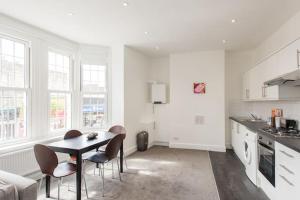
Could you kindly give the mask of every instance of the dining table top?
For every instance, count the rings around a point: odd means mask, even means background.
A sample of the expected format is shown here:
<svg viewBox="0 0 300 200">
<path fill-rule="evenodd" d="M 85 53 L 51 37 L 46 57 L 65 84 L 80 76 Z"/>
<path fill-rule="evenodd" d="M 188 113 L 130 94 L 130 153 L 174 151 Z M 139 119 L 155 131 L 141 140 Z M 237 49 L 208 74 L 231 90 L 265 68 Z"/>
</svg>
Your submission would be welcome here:
<svg viewBox="0 0 300 200">
<path fill-rule="evenodd" d="M 88 133 L 81 135 L 81 136 L 69 139 L 65 139 L 48 144 L 47 146 L 51 149 L 57 152 L 66 153 L 84 153 L 96 148 L 100 146 L 102 146 L 108 143 L 110 139 L 112 139 L 116 134 L 110 132 L 104 131 L 97 131 L 98 135 L 95 139 L 88 140 L 87 135 L 88 137 Z"/>
</svg>

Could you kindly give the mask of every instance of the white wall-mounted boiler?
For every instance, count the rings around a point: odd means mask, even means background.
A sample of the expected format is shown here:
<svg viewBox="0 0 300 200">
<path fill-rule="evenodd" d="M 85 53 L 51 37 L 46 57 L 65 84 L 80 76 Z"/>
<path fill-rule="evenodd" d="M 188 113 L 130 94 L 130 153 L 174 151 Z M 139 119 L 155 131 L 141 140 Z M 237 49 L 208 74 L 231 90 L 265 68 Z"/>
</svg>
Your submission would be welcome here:
<svg viewBox="0 0 300 200">
<path fill-rule="evenodd" d="M 163 104 L 167 103 L 166 92 L 166 84 L 160 83 L 153 83 L 151 86 L 151 103 L 156 104 Z"/>
</svg>

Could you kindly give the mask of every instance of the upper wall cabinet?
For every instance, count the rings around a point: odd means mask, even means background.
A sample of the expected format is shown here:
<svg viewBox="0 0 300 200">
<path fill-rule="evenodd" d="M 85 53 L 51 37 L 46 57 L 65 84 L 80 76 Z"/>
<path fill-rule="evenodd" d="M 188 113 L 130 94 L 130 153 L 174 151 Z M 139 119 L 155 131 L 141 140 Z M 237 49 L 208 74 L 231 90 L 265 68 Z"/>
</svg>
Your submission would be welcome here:
<svg viewBox="0 0 300 200">
<path fill-rule="evenodd" d="M 300 44 L 300 40 L 297 40 L 279 52 L 278 53 L 278 64 L 276 68 L 277 73 L 276 75 L 277 77 L 280 76 L 287 74 L 296 70 L 299 69 L 299 58 Z"/>
<path fill-rule="evenodd" d="M 279 100 L 300 99 L 300 87 L 292 87 L 275 85 L 273 86 L 266 86 L 264 83 L 267 81 L 277 78 L 295 71 L 299 69 L 299 60 L 300 40 L 297 40 L 285 48 L 271 56 L 267 59 L 260 63 L 250 70 L 244 74 L 243 79 L 243 101 L 254 101 L 275 100 Z"/>
</svg>

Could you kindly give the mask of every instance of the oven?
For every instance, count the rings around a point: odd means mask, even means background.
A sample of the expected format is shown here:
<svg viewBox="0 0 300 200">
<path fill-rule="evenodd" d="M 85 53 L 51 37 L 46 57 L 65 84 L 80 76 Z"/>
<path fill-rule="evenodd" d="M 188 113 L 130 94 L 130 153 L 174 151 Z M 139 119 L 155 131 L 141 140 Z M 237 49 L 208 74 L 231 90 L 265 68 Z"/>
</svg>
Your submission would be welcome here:
<svg viewBox="0 0 300 200">
<path fill-rule="evenodd" d="M 259 134 L 258 141 L 258 160 L 259 170 L 270 183 L 274 186 L 275 186 L 275 155 L 274 144 L 274 140 L 264 136 L 260 135 Z"/>
</svg>

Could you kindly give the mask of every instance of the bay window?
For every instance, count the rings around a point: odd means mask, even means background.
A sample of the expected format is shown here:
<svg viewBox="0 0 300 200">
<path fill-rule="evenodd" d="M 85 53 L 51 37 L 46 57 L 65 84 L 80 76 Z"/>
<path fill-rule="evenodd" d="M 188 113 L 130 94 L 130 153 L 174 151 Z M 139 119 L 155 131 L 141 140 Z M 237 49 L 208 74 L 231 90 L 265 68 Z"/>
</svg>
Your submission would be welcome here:
<svg viewBox="0 0 300 200">
<path fill-rule="evenodd" d="M 107 67 L 104 65 L 95 65 L 83 64 L 81 67 L 81 81 L 82 103 L 82 126 L 85 128 L 102 128 L 107 122 Z"/>
<path fill-rule="evenodd" d="M 60 53 L 53 51 L 48 51 L 48 79 L 49 101 L 49 128 L 50 132 L 63 131 L 71 127 L 71 79 L 72 75 L 71 70 L 71 61 L 70 56 Z"/>
<path fill-rule="evenodd" d="M 23 139 L 28 137 L 28 126 L 27 121 L 29 113 L 28 105 L 29 89 L 29 44 L 24 41 L 0 35 L 0 141 L 6 141 L 18 139 Z"/>
</svg>

